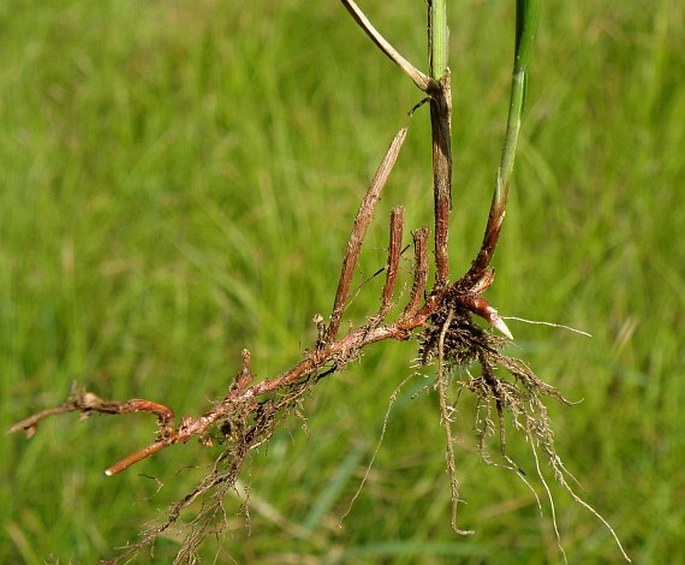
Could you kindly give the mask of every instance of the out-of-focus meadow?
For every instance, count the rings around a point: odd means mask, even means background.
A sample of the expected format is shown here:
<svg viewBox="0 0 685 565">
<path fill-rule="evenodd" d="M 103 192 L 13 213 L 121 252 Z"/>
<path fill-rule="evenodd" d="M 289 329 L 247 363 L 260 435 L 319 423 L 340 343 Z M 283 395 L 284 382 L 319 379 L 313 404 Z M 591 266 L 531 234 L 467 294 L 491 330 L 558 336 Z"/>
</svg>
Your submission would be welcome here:
<svg viewBox="0 0 685 565">
<path fill-rule="evenodd" d="M 34 411 L 62 402 L 74 380 L 107 398 L 147 397 L 195 415 L 224 394 L 239 366 L 241 348 L 250 347 L 259 377 L 273 376 L 297 360 L 315 338 L 314 313 L 329 313 L 347 235 L 360 197 L 395 130 L 410 122 L 410 134 L 376 217 L 359 269 L 360 281 L 384 264 L 389 209 L 404 203 L 410 229 L 431 221 L 428 108 L 406 117 L 422 93 L 365 38 L 338 2 L 185 0 L 8 0 L 0 5 L 0 421 L 3 429 Z M 638 564 L 685 561 L 684 390 L 685 230 L 685 4 L 676 0 L 646 2 L 545 2 L 539 31 L 511 201 L 495 263 L 499 274 L 488 296 L 502 314 L 569 324 L 592 333 L 591 339 L 557 329 L 511 322 L 517 345 L 510 352 L 527 360 L 541 377 L 579 404 L 550 407 L 559 454 L 582 485 L 579 493 L 606 517 Z M 252 456 L 242 480 L 251 490 L 249 533 L 237 498 L 225 502 L 230 529 L 219 560 L 267 563 L 328 561 L 379 562 L 547 563 L 559 560 L 548 506 L 542 518 L 530 491 L 511 473 L 482 463 L 472 434 L 473 404 L 465 397 L 457 416 L 457 463 L 461 484 L 460 526 L 477 532 L 466 539 L 451 533 L 444 446 L 435 394 L 402 395 L 390 414 L 387 433 L 360 497 L 338 527 L 377 444 L 390 395 L 413 370 L 416 342 L 378 344 L 344 372 L 320 383 L 304 404 L 305 421 L 292 416 L 264 449 Z M 109 480 L 101 470 L 153 438 L 154 422 L 149 416 L 95 417 L 83 422 L 71 414 L 46 421 L 31 440 L 6 434 L 0 443 L 0 562 L 91 562 L 107 556 L 193 486 L 217 453 L 194 442 L 170 449 Z M 506 118 L 515 2 L 452 1 L 450 11 L 454 112 L 455 188 L 450 243 L 453 274 L 464 272 L 482 236 Z M 602 523 L 553 485 L 560 534 L 570 562 L 616 562 L 621 557 Z M 363 2 L 373 22 L 411 60 L 425 69 L 424 2 Z M 364 285 L 348 312 L 352 323 L 375 311 L 382 279 Z M 510 436 L 508 447 L 543 497 L 526 444 Z M 178 545 L 173 533 L 156 546 L 154 560 L 168 561 Z M 218 542 L 210 539 L 204 554 L 213 557 Z"/>
</svg>

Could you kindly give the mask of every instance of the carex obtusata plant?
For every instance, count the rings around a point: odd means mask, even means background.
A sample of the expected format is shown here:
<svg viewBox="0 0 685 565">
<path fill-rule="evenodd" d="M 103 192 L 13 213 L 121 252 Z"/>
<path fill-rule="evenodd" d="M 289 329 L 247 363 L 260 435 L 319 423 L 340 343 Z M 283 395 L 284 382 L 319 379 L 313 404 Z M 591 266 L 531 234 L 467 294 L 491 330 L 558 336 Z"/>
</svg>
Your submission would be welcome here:
<svg viewBox="0 0 685 565">
<path fill-rule="evenodd" d="M 42 419 L 63 412 L 125 414 L 145 411 L 157 417 L 156 440 L 105 469 L 108 476 L 117 474 L 164 449 L 196 439 L 219 450 L 214 467 L 195 487 L 168 510 L 165 519 L 141 533 L 141 539 L 122 550 L 113 561 L 128 559 L 182 521 L 180 513 L 196 502 L 200 508 L 186 526 L 176 562 L 194 562 L 205 539 L 226 528 L 224 498 L 237 489 L 237 482 L 249 452 L 270 439 L 275 429 L 295 410 L 318 383 L 361 357 L 363 349 L 377 342 L 414 339 L 418 344 L 418 375 L 432 375 L 430 381 L 439 398 L 439 419 L 445 434 L 445 454 L 451 489 L 452 508 L 451 525 L 458 534 L 470 534 L 458 526 L 457 513 L 460 500 L 453 432 L 459 400 L 469 393 L 476 399 L 475 432 L 483 459 L 515 473 L 532 491 L 542 512 L 542 505 L 523 463 L 512 459 L 507 450 L 507 429 L 520 433 L 528 442 L 535 472 L 547 495 L 559 547 L 564 556 L 552 496 L 540 465 L 540 453 L 546 459 L 555 479 L 569 491 L 572 497 L 606 525 L 624 557 L 628 559 L 611 527 L 596 511 L 576 495 L 569 482 L 573 480 L 556 451 L 551 424 L 545 403 L 549 399 L 569 403 L 555 388 L 541 380 L 524 361 L 507 355 L 503 349 L 514 339 L 504 319 L 483 296 L 496 279 L 492 261 L 501 234 L 513 172 L 526 95 L 526 85 L 540 12 L 540 0 L 517 0 L 514 51 L 509 107 L 501 159 L 496 172 L 492 199 L 481 247 L 462 277 L 451 279 L 448 240 L 452 207 L 452 107 L 447 0 L 427 0 L 428 72 L 423 72 L 393 47 L 353 0 L 341 0 L 345 8 L 384 55 L 397 64 L 421 92 L 421 100 L 411 112 L 413 116 L 425 102 L 429 109 L 431 130 L 433 225 L 433 261 L 428 251 L 431 228 L 422 225 L 411 232 L 413 259 L 411 283 L 404 293 L 397 292 L 404 231 L 404 206 L 395 207 L 390 214 L 385 279 L 378 309 L 357 325 L 342 324 L 361 250 L 375 210 L 410 129 L 402 126 L 393 138 L 359 206 L 344 253 L 330 316 L 314 315 L 317 338 L 294 366 L 259 381 L 252 370 L 250 351 L 243 349 L 241 365 L 226 395 L 199 416 L 185 416 L 177 420 L 173 410 L 162 403 L 139 399 L 108 401 L 77 386 L 66 403 L 37 414 L 13 426 L 12 430 L 33 434 Z M 491 439 L 498 444 L 496 456 L 490 452 Z"/>
</svg>

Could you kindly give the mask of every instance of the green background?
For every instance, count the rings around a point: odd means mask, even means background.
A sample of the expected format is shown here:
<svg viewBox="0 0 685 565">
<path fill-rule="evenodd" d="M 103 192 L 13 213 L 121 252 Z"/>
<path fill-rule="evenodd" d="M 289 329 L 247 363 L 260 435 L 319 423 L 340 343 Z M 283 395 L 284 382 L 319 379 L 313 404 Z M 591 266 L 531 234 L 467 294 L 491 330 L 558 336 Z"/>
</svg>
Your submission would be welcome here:
<svg viewBox="0 0 685 565">
<path fill-rule="evenodd" d="M 410 134 L 372 226 L 358 272 L 361 281 L 384 263 L 389 209 L 404 203 L 409 229 L 431 222 L 428 108 L 405 117 L 421 94 L 365 37 L 338 2 L 181 0 L 10 0 L 0 3 L 0 421 L 3 430 L 30 413 L 63 402 L 74 379 L 106 398 L 144 397 L 167 403 L 179 413 L 199 414 L 225 392 L 238 368 L 240 348 L 249 347 L 258 376 L 272 376 L 297 361 L 316 336 L 312 315 L 329 313 L 345 241 L 360 197 L 395 130 L 410 121 Z M 510 206 L 495 263 L 499 276 L 487 296 L 503 314 L 570 324 L 592 333 L 592 340 L 559 329 L 509 322 L 517 342 L 510 352 L 527 360 L 542 378 L 579 403 L 571 407 L 551 406 L 558 452 L 584 487 L 579 491 L 612 525 L 638 564 L 685 561 L 685 454 L 682 322 L 685 312 L 685 210 L 680 192 L 685 185 L 685 7 L 679 0 L 581 2 L 544 2 Z M 339 526 L 378 440 L 390 395 L 413 370 L 416 343 L 377 344 L 344 372 L 320 383 L 303 407 L 306 422 L 293 416 L 248 463 L 241 481 L 252 489 L 248 533 L 236 498 L 226 501 L 229 530 L 218 559 L 253 563 L 364 562 L 546 563 L 560 561 L 547 506 L 541 519 L 532 495 L 513 474 L 481 463 L 472 432 L 473 402 L 467 398 L 458 412 L 456 453 L 461 489 L 460 526 L 477 532 L 465 539 L 449 531 L 449 484 L 444 469 L 444 445 L 435 394 L 402 395 L 390 414 L 387 433 L 360 498 Z M 107 556 L 193 486 L 217 453 L 194 442 L 167 450 L 111 480 L 101 470 L 154 437 L 150 416 L 94 417 L 83 423 L 71 414 L 46 421 L 33 439 L 4 435 L 0 444 L 0 562 L 90 563 Z M 455 193 L 450 245 L 453 274 L 463 274 L 480 243 L 505 124 L 513 42 L 514 2 L 452 1 L 449 13 L 454 102 Z M 614 562 L 621 558 L 604 526 L 553 484 L 561 539 L 571 562 Z M 363 2 L 373 22 L 408 59 L 425 69 L 424 2 Z M 376 309 L 382 279 L 364 285 L 345 318 L 357 324 Z M 178 546 L 174 532 L 140 561 L 168 562 Z M 534 469 L 525 441 L 509 437 L 509 450 L 530 476 Z M 202 554 L 211 560 L 219 544 L 211 539 Z M 431 382 L 417 376 L 406 390 Z M 403 281 L 409 281 L 410 259 L 404 260 Z"/>
</svg>

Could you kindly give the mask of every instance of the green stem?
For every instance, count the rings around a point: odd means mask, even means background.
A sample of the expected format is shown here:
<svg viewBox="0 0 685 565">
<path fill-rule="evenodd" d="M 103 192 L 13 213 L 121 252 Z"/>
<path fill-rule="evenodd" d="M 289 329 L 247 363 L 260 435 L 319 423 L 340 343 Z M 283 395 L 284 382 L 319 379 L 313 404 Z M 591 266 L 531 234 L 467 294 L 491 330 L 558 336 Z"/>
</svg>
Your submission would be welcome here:
<svg viewBox="0 0 685 565">
<path fill-rule="evenodd" d="M 466 275 L 464 276 L 465 286 L 476 286 L 485 278 L 498 241 L 504 217 L 513 171 L 525 99 L 528 67 L 531 57 L 540 11 L 540 0 L 517 0 L 515 50 L 512 76 L 509 111 L 502 155 L 497 174 L 490 211 L 481 249 Z"/>
<path fill-rule="evenodd" d="M 493 197 L 492 207 L 497 212 L 497 216 L 503 215 L 506 206 L 514 165 L 519 134 L 524 100 L 526 77 L 525 71 L 518 71 L 513 74 L 512 79 L 508 119 L 500 165 L 498 170 Z"/>
<path fill-rule="evenodd" d="M 506 206 L 513 170 L 524 104 L 527 79 L 527 72 L 533 48 L 540 10 L 540 0 L 517 0 L 515 53 L 512 77 L 509 112 L 504 144 L 500 165 L 497 176 L 492 206 L 502 215 Z"/>
<path fill-rule="evenodd" d="M 432 78 L 439 80 L 446 72 L 448 65 L 448 48 L 449 30 L 447 24 L 447 0 L 428 0 L 429 66 L 429 72 Z"/>
</svg>

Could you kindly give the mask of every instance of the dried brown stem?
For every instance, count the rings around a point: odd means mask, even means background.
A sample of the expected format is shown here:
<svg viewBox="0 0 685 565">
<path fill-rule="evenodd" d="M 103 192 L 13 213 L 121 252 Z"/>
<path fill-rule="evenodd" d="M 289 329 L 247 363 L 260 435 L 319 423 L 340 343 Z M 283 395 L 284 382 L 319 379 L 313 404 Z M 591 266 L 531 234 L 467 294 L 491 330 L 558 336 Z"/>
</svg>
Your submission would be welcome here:
<svg viewBox="0 0 685 565">
<path fill-rule="evenodd" d="M 340 324 L 342 315 L 349 292 L 350 286 L 366 232 L 372 218 L 374 209 L 380 197 L 380 193 L 385 185 L 407 135 L 408 128 L 404 127 L 394 137 L 369 186 L 355 218 L 354 223 L 344 256 L 339 282 L 325 340 L 329 342 L 336 337 Z"/>
<path fill-rule="evenodd" d="M 381 320 L 385 318 L 392 305 L 392 300 L 397 280 L 402 241 L 404 217 L 404 208 L 400 206 L 392 209 L 391 213 L 390 228 L 390 235 L 388 249 L 388 256 L 386 270 L 386 280 L 383 289 L 381 306 L 377 317 Z"/>
<path fill-rule="evenodd" d="M 452 175 L 451 130 L 451 96 L 450 75 L 448 71 L 438 82 L 433 84 L 428 92 L 430 96 L 430 108 L 432 139 L 433 184 L 434 200 L 435 232 L 436 288 L 443 288 L 448 284 L 449 276 L 448 237 L 451 202 Z"/>
<path fill-rule="evenodd" d="M 428 227 L 424 226 L 413 232 L 414 254 L 415 260 L 413 282 L 409 301 L 406 306 L 400 318 L 401 321 L 410 319 L 417 313 L 423 297 L 422 295 L 426 288 L 428 276 L 428 256 L 427 251 Z"/>
</svg>

